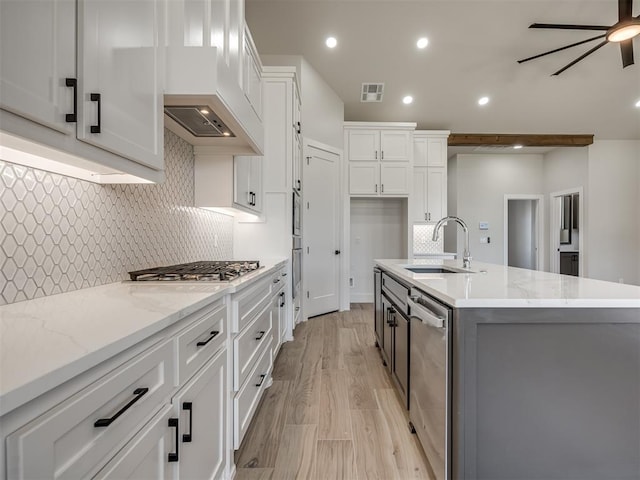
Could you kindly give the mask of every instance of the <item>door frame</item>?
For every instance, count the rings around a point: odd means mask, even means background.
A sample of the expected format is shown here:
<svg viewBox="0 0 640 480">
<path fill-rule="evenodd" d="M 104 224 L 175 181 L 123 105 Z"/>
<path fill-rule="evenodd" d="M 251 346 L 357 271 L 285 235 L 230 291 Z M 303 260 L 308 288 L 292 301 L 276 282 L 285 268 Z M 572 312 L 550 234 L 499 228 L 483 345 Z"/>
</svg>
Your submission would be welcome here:
<svg viewBox="0 0 640 480">
<path fill-rule="evenodd" d="M 536 201 L 536 211 L 535 215 L 536 227 L 536 270 L 543 270 L 545 254 L 544 241 L 544 223 L 543 225 L 545 207 L 543 194 L 504 194 L 504 239 L 503 246 L 504 250 L 503 255 L 504 261 L 504 265 L 508 267 L 508 204 L 509 200 L 532 200 Z"/>
<path fill-rule="evenodd" d="M 310 156 L 309 149 L 312 147 L 338 156 L 338 163 L 336 166 L 336 194 L 337 206 L 336 233 L 341 253 L 341 258 L 338 264 L 338 270 L 339 284 L 337 289 L 338 297 L 338 306 L 340 311 L 344 310 L 343 306 L 344 300 L 344 282 L 345 272 L 349 272 L 345 265 L 349 266 L 348 252 L 344 246 L 349 244 L 344 242 L 344 224 L 343 201 L 343 150 L 323 143 L 307 137 L 303 137 L 303 153 L 301 174 L 302 184 L 302 201 L 304 206 L 306 201 L 305 192 L 305 185 L 312 181 L 307 173 L 308 159 Z M 308 321 L 306 304 L 307 299 L 303 292 L 306 292 L 306 283 L 307 273 L 303 255 L 302 267 L 301 296 L 301 321 Z M 305 221 L 303 212 L 302 225 L 302 240 L 303 252 L 307 245 L 305 241 L 307 234 L 306 226 L 309 224 Z"/>
<path fill-rule="evenodd" d="M 578 277 L 586 277 L 585 265 L 586 243 L 585 239 L 584 206 L 584 194 L 583 187 L 581 186 L 549 193 L 550 202 L 549 229 L 549 271 L 552 273 L 559 273 L 560 267 L 560 256 L 559 252 L 560 244 L 559 236 L 553 233 L 558 232 L 560 228 L 560 219 L 559 210 L 554 208 L 559 198 L 569 194 L 574 195 L 578 195 L 578 221 L 579 229 L 578 248 L 579 254 Z"/>
</svg>

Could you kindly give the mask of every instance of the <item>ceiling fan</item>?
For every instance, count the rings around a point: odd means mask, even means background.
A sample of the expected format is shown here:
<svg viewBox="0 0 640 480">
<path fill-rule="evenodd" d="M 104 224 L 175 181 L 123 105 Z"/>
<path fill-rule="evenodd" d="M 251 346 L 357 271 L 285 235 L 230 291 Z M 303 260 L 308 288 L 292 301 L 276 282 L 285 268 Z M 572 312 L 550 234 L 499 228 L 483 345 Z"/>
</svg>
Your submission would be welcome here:
<svg viewBox="0 0 640 480">
<path fill-rule="evenodd" d="M 518 63 L 522 63 L 599 39 L 605 38 L 603 41 L 559 70 L 552 74 L 552 76 L 560 74 L 586 57 L 610 42 L 619 43 L 622 57 L 623 68 L 628 66 L 634 64 L 633 45 L 633 38 L 640 34 L 640 15 L 633 17 L 632 12 L 633 0 L 618 0 L 619 21 L 612 26 L 594 25 L 554 24 L 538 23 L 534 23 L 528 28 L 547 29 L 606 31 L 606 33 L 571 44 L 527 58 L 518 61 Z"/>
</svg>

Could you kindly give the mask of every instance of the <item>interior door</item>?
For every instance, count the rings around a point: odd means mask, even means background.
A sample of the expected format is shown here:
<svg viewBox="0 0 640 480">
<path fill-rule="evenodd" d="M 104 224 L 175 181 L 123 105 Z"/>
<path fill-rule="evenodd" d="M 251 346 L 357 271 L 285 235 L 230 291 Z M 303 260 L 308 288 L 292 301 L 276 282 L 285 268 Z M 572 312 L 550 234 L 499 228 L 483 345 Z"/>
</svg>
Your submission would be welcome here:
<svg viewBox="0 0 640 480">
<path fill-rule="evenodd" d="M 305 316 L 311 317 L 339 309 L 339 268 L 340 252 L 339 229 L 339 180 L 338 175 L 339 155 L 310 145 L 305 159 L 303 176 L 305 185 L 303 196 L 303 251 L 305 255 L 303 281 L 305 294 L 303 298 Z"/>
</svg>

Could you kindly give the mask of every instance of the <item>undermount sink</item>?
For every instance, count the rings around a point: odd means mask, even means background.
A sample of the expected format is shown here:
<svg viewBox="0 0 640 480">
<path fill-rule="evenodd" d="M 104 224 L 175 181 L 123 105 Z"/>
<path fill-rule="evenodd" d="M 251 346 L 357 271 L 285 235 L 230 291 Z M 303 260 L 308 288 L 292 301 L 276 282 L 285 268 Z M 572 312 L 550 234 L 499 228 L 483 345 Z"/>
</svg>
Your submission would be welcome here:
<svg viewBox="0 0 640 480">
<path fill-rule="evenodd" d="M 456 268 L 457 267 L 435 266 L 421 266 L 407 266 L 403 268 L 410 271 L 414 273 L 435 273 L 439 274 L 446 273 L 474 273 L 472 271 Z"/>
</svg>

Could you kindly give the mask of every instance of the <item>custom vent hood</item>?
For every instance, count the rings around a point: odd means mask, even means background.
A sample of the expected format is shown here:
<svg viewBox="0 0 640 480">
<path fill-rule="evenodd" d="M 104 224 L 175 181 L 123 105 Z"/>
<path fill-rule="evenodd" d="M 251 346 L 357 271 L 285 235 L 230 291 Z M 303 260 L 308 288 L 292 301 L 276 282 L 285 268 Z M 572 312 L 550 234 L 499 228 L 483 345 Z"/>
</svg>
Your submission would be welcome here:
<svg viewBox="0 0 640 480">
<path fill-rule="evenodd" d="M 225 153 L 243 155 L 259 155 L 263 154 L 264 134 L 262 120 L 247 98 L 241 84 L 240 59 L 235 61 L 238 65 L 235 72 L 221 57 L 216 46 L 169 46 L 166 52 L 167 65 L 165 82 L 164 111 L 165 127 L 195 146 L 210 147 L 217 153 Z"/>
</svg>

